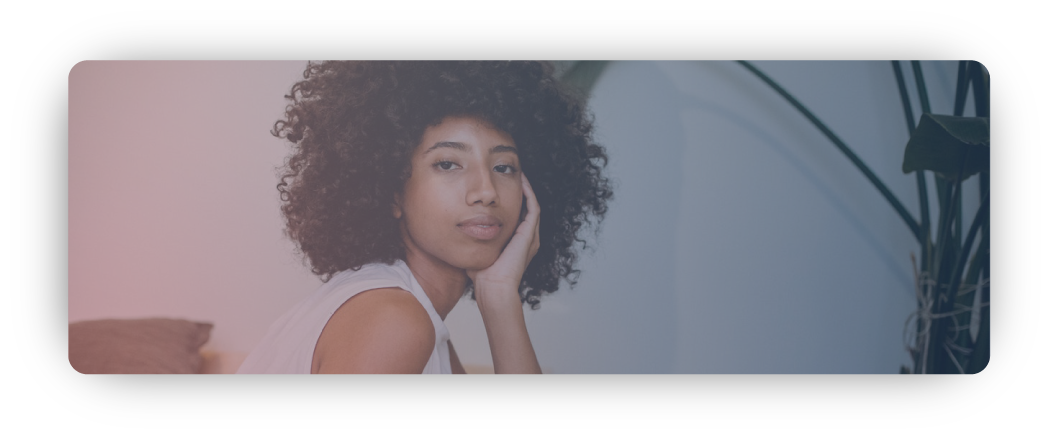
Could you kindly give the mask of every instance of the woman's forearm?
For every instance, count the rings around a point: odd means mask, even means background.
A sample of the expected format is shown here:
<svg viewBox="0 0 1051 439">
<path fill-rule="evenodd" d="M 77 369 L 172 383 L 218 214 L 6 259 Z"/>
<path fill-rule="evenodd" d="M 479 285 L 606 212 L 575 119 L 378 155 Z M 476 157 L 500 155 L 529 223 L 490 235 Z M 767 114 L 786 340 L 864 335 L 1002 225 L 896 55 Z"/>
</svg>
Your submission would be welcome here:
<svg viewBox="0 0 1051 439">
<path fill-rule="evenodd" d="M 521 302 L 516 291 L 476 291 L 479 307 L 487 334 L 492 355 L 495 373 L 541 373 L 539 364 L 525 325 Z"/>
</svg>

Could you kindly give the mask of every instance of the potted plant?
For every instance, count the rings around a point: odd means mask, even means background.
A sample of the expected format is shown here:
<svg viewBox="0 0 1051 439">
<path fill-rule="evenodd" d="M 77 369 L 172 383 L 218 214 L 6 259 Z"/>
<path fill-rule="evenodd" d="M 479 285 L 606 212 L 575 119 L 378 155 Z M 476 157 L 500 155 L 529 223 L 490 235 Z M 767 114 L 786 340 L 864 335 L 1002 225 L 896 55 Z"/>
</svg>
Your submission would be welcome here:
<svg viewBox="0 0 1051 439">
<path fill-rule="evenodd" d="M 902 172 L 914 173 L 920 204 L 920 221 L 915 219 L 892 192 L 839 137 L 784 88 L 749 62 L 739 61 L 740 65 L 774 90 L 811 122 L 873 184 L 910 229 L 920 248 L 919 260 L 913 255 L 917 309 L 906 321 L 906 345 L 914 364 L 900 367 L 901 373 L 976 373 L 984 369 L 989 359 L 989 266 L 990 244 L 989 221 L 989 75 L 984 66 L 974 61 L 959 61 L 953 115 L 931 114 L 921 65 L 917 60 L 910 63 L 922 112 L 918 124 L 914 117 L 901 62 L 891 62 L 903 107 L 906 126 L 910 134 L 902 161 Z M 562 80 L 577 88 L 586 97 L 609 63 L 605 61 L 560 62 Z M 963 182 L 974 176 L 978 178 L 981 203 L 965 231 L 962 207 Z M 932 224 L 926 172 L 933 172 L 938 212 L 937 224 Z M 975 116 L 963 117 L 964 109 L 969 94 L 973 97 Z"/>
</svg>

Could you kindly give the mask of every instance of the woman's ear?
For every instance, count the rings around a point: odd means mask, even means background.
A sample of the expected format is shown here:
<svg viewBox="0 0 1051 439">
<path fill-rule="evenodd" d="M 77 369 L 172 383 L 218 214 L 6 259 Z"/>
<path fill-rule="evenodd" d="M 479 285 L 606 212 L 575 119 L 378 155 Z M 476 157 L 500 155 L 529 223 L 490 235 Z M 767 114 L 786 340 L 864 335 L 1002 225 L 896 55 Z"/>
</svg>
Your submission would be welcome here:
<svg viewBox="0 0 1051 439">
<path fill-rule="evenodd" d="M 403 214 L 401 207 L 402 202 L 400 193 L 399 195 L 395 195 L 395 199 L 392 205 L 392 213 L 393 217 L 400 220 Z"/>
</svg>

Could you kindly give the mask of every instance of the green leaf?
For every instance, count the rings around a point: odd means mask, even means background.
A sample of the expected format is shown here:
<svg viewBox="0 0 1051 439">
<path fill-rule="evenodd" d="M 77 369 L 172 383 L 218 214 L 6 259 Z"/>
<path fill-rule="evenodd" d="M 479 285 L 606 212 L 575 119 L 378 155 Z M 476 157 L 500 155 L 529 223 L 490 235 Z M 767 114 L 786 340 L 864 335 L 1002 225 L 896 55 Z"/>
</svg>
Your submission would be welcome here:
<svg viewBox="0 0 1051 439">
<path fill-rule="evenodd" d="M 567 67 L 560 80 L 579 90 L 586 99 L 589 96 L 592 89 L 609 63 L 609 61 L 576 61 Z"/>
<path fill-rule="evenodd" d="M 902 169 L 906 173 L 918 170 L 931 170 L 946 178 L 955 179 L 958 174 L 963 179 L 982 171 L 988 171 L 990 158 L 989 141 L 989 119 L 984 117 L 963 117 L 927 114 L 921 116 L 919 124 L 907 144 Z"/>
</svg>

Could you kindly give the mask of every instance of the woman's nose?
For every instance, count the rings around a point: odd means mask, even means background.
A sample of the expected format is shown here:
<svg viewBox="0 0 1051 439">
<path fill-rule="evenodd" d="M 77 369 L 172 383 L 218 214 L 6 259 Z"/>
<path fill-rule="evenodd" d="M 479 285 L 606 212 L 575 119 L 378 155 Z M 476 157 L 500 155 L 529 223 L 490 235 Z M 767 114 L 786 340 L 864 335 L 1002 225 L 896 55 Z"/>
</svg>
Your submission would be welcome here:
<svg viewBox="0 0 1051 439">
<path fill-rule="evenodd" d="M 492 177 L 486 168 L 482 168 L 479 172 L 472 173 L 469 184 L 466 202 L 470 205 L 480 204 L 484 206 L 495 205 L 498 201 L 498 195 L 492 180 Z"/>
</svg>

